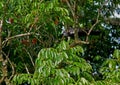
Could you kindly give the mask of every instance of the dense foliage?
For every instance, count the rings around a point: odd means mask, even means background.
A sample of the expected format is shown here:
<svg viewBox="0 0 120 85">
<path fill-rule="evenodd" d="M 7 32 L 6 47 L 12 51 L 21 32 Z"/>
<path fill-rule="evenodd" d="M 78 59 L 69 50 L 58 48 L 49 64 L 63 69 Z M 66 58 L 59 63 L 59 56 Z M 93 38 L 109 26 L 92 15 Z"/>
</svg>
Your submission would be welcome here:
<svg viewBox="0 0 120 85">
<path fill-rule="evenodd" d="M 17 85 L 19 84 L 28 82 L 28 84 L 33 85 L 54 85 L 61 85 L 59 84 L 66 85 L 104 85 L 115 85 L 119 84 L 120 80 L 119 81 L 120 75 L 120 69 L 118 68 L 118 64 L 120 64 L 120 50 L 115 50 L 113 54 L 113 58 L 111 59 L 106 59 L 106 61 L 104 61 L 102 65 L 99 69 L 99 72 L 100 70 L 102 76 L 101 77 L 96 74 L 98 73 L 93 73 L 93 71 L 92 67 L 89 62 L 88 62 L 80 56 L 84 55 L 84 52 L 82 47 L 81 46 L 77 46 L 72 48 L 70 48 L 68 42 L 63 41 L 55 48 L 47 48 L 41 49 L 40 53 L 39 51 L 38 57 L 36 60 L 36 65 L 34 74 L 23 74 L 15 75 L 12 82 L 13 82 L 13 84 Z M 101 78 L 98 81 L 97 77 Z M 97 57 L 99 56 L 95 56 Z M 99 58 L 95 58 L 97 59 Z"/>
<path fill-rule="evenodd" d="M 120 11 L 119 4 L 120 0 L 1 0 L 0 3 L 0 63 L 0 84 L 15 85 L 27 84 L 34 85 L 60 85 L 58 84 L 65 85 L 104 85 L 116 85 L 120 83 L 120 23 L 120 18 L 116 18 L 115 13 L 119 15 Z"/>
</svg>

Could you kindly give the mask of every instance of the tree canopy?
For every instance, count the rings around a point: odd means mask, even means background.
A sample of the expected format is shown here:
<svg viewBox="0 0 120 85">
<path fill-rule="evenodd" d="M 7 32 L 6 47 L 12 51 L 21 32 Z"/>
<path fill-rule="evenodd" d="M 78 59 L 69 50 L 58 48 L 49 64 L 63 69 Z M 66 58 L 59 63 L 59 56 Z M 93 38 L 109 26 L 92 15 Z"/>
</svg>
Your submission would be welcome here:
<svg viewBox="0 0 120 85">
<path fill-rule="evenodd" d="M 5 85 L 55 85 L 98 85 L 119 85 L 120 81 L 120 21 L 120 17 L 115 16 L 120 14 L 120 0 L 1 0 L 0 3 L 0 63 L 0 84 Z"/>
</svg>

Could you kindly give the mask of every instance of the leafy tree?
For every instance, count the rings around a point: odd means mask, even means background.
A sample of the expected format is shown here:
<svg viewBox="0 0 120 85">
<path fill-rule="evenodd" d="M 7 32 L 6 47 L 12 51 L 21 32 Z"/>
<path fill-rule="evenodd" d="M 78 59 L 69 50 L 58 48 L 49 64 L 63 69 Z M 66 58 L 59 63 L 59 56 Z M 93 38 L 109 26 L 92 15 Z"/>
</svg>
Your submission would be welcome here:
<svg viewBox="0 0 120 85">
<path fill-rule="evenodd" d="M 55 48 L 47 48 L 41 49 L 41 50 L 38 55 L 38 57 L 36 60 L 36 66 L 34 74 L 25 74 L 15 75 L 12 82 L 16 85 L 21 84 L 27 82 L 31 85 L 41 85 L 39 84 L 46 85 L 57 85 L 61 84 L 64 85 L 68 84 L 75 85 L 92 85 L 90 84 L 96 85 L 100 85 L 98 84 L 105 85 L 115 85 L 119 83 L 119 79 L 120 69 L 117 67 L 115 66 L 118 66 L 120 58 L 119 59 L 120 54 L 120 50 L 115 50 L 113 55 L 115 56 L 111 59 L 106 59 L 106 61 L 102 64 L 101 68 L 99 68 L 103 76 L 102 79 L 98 80 L 94 80 L 97 79 L 94 77 L 99 77 L 96 73 L 92 73 L 93 70 L 92 67 L 89 62 L 82 58 L 82 56 L 84 53 L 84 51 L 82 47 L 80 46 L 73 47 L 71 48 L 68 42 L 63 41 Z"/>
<path fill-rule="evenodd" d="M 0 3 L 0 63 L 1 68 L 0 73 L 0 83 L 12 84 L 16 84 L 16 85 L 24 83 L 29 83 L 33 85 L 40 84 L 72 84 L 91 85 L 89 84 L 97 85 L 101 84 L 106 85 L 111 85 L 109 84 L 115 85 L 119 83 L 119 70 L 120 62 L 119 64 L 120 50 L 119 52 L 120 46 L 119 47 L 120 41 L 119 42 L 120 31 L 120 27 L 119 18 L 111 17 L 115 11 L 119 14 L 119 0 L 106 0 L 108 1 L 100 0 L 24 0 L 26 1 L 20 0 L 1 0 Z"/>
</svg>

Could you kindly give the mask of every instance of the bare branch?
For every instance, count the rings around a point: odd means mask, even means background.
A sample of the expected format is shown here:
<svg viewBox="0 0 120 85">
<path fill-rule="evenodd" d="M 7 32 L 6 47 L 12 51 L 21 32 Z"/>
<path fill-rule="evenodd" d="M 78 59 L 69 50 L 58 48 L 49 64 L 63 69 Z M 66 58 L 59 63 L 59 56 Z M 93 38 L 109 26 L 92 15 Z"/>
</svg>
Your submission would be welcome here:
<svg viewBox="0 0 120 85">
<path fill-rule="evenodd" d="M 32 58 L 31 54 L 28 52 L 26 48 L 24 48 L 24 49 L 27 53 L 32 63 L 33 67 L 35 66 L 35 65 Z"/>
<path fill-rule="evenodd" d="M 112 24 L 112 25 L 116 25 L 120 26 L 120 18 L 105 18 L 105 20 L 104 18 L 105 22 Z"/>
<path fill-rule="evenodd" d="M 29 70 L 27 66 L 24 62 L 24 61 L 23 57 L 20 57 L 23 62 L 24 65 L 27 73 L 30 74 Z"/>
<path fill-rule="evenodd" d="M 86 41 L 88 41 L 88 38 L 90 34 L 93 29 L 98 23 L 99 22 L 100 10 L 98 10 L 98 13 L 96 21 L 92 26 L 88 32 L 87 34 Z"/>
<path fill-rule="evenodd" d="M 88 32 L 86 37 L 86 41 L 88 41 L 88 38 L 90 34 L 93 29 L 99 22 L 100 12 L 103 7 L 107 2 L 108 4 L 108 0 L 106 0 L 106 2 L 105 0 L 99 9 L 98 8 L 98 13 L 96 21 L 92 26 Z"/>
<path fill-rule="evenodd" d="M 10 37 L 6 38 L 2 43 L 3 46 L 7 41 L 8 41 L 15 38 L 26 36 L 32 35 L 34 33 L 32 32 L 27 32 L 29 33 L 20 34 Z"/>
<path fill-rule="evenodd" d="M 87 35 L 91 35 L 90 34 L 94 27 L 98 24 L 99 20 L 98 21 L 99 15 L 99 11 L 98 14 L 96 21 L 92 26 L 88 32 Z"/>
<path fill-rule="evenodd" d="M 76 41 L 70 45 L 70 47 L 74 47 L 81 44 L 89 44 L 89 42 L 85 41 L 77 40 L 79 41 Z"/>
<path fill-rule="evenodd" d="M 0 30 L 2 28 L 3 24 L 3 20 L 0 20 Z"/>
<path fill-rule="evenodd" d="M 0 61 L 3 61 L 2 50 L 2 32 L 3 20 L 0 20 Z"/>
<path fill-rule="evenodd" d="M 30 73 L 26 64 L 24 63 L 23 63 L 28 74 L 30 74 Z"/>
</svg>

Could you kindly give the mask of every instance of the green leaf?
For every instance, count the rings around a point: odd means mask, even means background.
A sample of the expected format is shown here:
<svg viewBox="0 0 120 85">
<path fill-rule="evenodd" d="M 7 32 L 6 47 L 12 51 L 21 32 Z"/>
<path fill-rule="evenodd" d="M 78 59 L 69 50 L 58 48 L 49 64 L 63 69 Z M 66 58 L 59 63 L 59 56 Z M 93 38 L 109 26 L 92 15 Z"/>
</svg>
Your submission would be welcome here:
<svg viewBox="0 0 120 85">
<path fill-rule="evenodd" d="M 70 49 L 72 51 L 73 49 L 73 53 L 76 54 L 76 53 L 79 54 L 81 53 L 84 54 L 84 51 L 82 47 L 81 46 L 77 46 Z"/>
<path fill-rule="evenodd" d="M 93 76 L 92 78 L 92 74 L 91 76 L 88 72 L 82 72 L 83 77 L 89 81 L 89 82 L 94 81 Z"/>
<path fill-rule="evenodd" d="M 101 56 L 95 56 L 93 60 L 95 61 L 99 61 L 101 58 Z"/>
<path fill-rule="evenodd" d="M 116 49 L 113 54 L 113 58 L 119 59 L 120 61 L 120 50 Z"/>
<path fill-rule="evenodd" d="M 86 79 L 82 77 L 82 79 L 81 77 L 79 81 L 77 81 L 79 85 L 89 85 L 89 83 Z"/>
<path fill-rule="evenodd" d="M 69 46 L 68 42 L 63 41 L 58 45 L 57 50 L 60 51 L 66 50 L 70 47 Z"/>
</svg>

